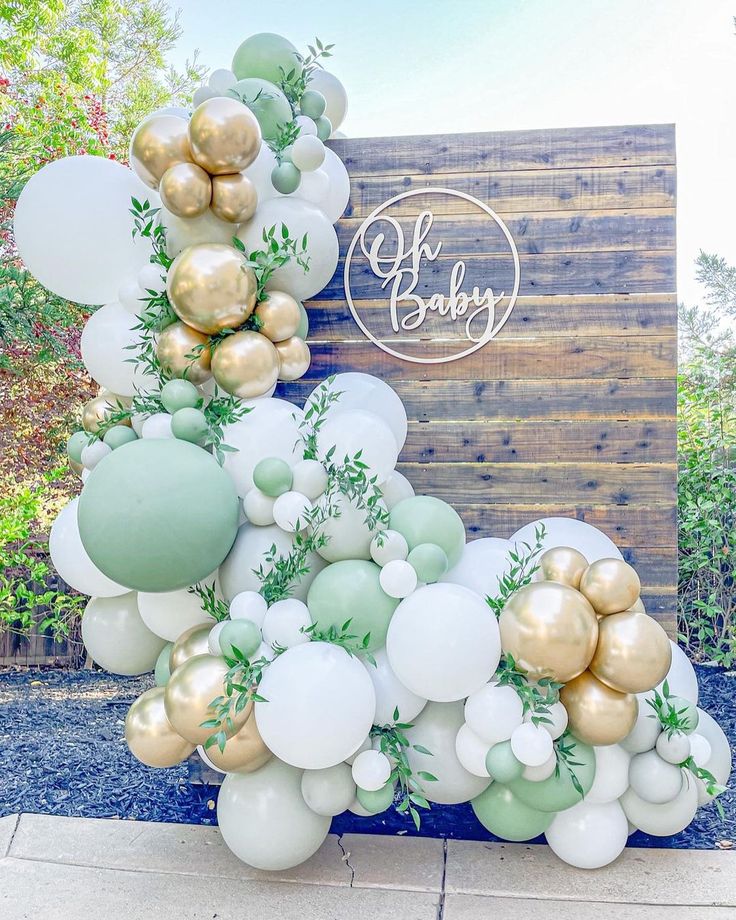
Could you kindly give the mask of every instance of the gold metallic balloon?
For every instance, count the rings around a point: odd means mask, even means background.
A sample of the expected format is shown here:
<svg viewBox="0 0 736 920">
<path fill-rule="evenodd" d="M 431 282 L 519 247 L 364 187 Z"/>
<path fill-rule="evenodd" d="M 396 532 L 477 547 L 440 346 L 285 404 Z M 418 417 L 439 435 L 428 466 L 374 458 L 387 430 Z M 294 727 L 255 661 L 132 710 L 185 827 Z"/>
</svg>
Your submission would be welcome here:
<svg viewBox="0 0 736 920">
<path fill-rule="evenodd" d="M 82 409 L 82 425 L 85 430 L 91 433 L 96 433 L 112 414 L 119 412 L 123 408 L 129 408 L 132 400 L 108 392 L 104 392 L 90 399 Z M 130 426 L 131 422 L 130 418 L 126 418 L 116 423 L 118 424 Z"/>
<path fill-rule="evenodd" d="M 264 336 L 255 331 L 242 331 L 226 337 L 217 345 L 212 357 L 212 371 L 217 384 L 225 391 L 240 398 L 250 398 L 260 396 L 269 391 L 277 381 L 279 370 L 279 361 L 275 346 Z"/>
<path fill-rule="evenodd" d="M 170 767 L 179 763 L 193 753 L 195 746 L 180 736 L 173 728 L 167 717 L 164 706 L 164 687 L 156 687 L 143 693 L 129 708 L 125 721 L 125 738 L 131 752 L 141 762 L 152 767 Z"/>
<path fill-rule="evenodd" d="M 167 717 L 175 730 L 192 744 L 202 744 L 218 730 L 211 727 L 202 727 L 201 723 L 216 716 L 209 704 L 226 693 L 224 683 L 228 668 L 223 658 L 204 653 L 191 658 L 173 672 L 164 690 L 164 703 Z M 247 717 L 244 710 L 236 716 L 232 708 L 231 713 L 233 730 L 229 731 L 225 723 L 221 729 L 228 734 L 234 734 L 244 725 Z"/>
<path fill-rule="evenodd" d="M 164 206 L 172 213 L 181 218 L 193 218 L 201 215 L 209 208 L 212 196 L 212 184 L 209 175 L 199 166 L 193 163 L 179 163 L 169 168 L 162 176 L 159 187 L 159 193 Z"/>
<path fill-rule="evenodd" d="M 553 582 L 540 581 L 527 585 L 512 595 L 504 607 L 499 620 L 502 647 L 505 652 L 511 654 L 518 667 L 533 679 L 549 677 L 558 682 L 566 682 L 580 674 L 586 669 L 595 651 L 598 637 L 598 623 L 593 609 L 584 597 L 571 587 Z"/>
<path fill-rule="evenodd" d="M 216 767 L 226 772 L 250 773 L 257 770 L 272 758 L 272 753 L 263 741 L 258 730 L 255 717 L 252 711 L 252 703 L 249 703 L 244 710 L 247 714 L 247 720 L 240 730 L 226 741 L 224 751 L 220 750 L 219 746 L 213 745 L 206 749 L 207 756 Z"/>
<path fill-rule="evenodd" d="M 638 701 L 635 695 L 616 691 L 602 683 L 589 671 L 585 671 L 560 690 L 560 699 L 568 713 L 568 726 L 573 734 L 582 741 L 591 745 L 600 746 L 615 744 L 628 735 L 636 720 L 638 712 Z"/>
<path fill-rule="evenodd" d="M 171 672 L 182 665 L 192 657 L 199 655 L 207 654 L 209 650 L 208 641 L 209 632 L 215 624 L 213 622 L 199 623 L 183 632 L 177 639 L 170 653 L 169 663 Z"/>
<path fill-rule="evenodd" d="M 573 548 L 561 546 L 549 549 L 540 557 L 540 565 L 544 580 L 560 583 L 578 589 L 580 584 L 581 576 L 589 564 L 583 554 Z"/>
<path fill-rule="evenodd" d="M 237 100 L 227 97 L 214 97 L 200 104 L 194 112 L 189 123 L 189 135 L 193 159 L 209 173 L 214 176 L 238 173 L 254 161 L 259 152 L 261 144 L 261 134 L 258 121 L 249 108 Z"/>
<path fill-rule="evenodd" d="M 202 333 L 213 334 L 225 329 L 235 329 L 244 323 L 254 309 L 256 298 L 257 284 L 254 272 L 246 263 L 244 255 L 229 245 L 218 243 L 204 243 L 187 247 L 176 257 L 169 270 L 167 278 L 167 294 L 174 310 L 183 322 Z"/>
<path fill-rule="evenodd" d="M 187 120 L 171 115 L 161 115 L 149 118 L 139 125 L 132 138 L 130 150 L 130 165 L 141 180 L 151 188 L 157 188 L 162 177 L 169 168 L 179 163 L 191 162 L 192 158 L 189 140 Z"/>
<path fill-rule="evenodd" d="M 599 614 L 607 615 L 624 611 L 631 607 L 639 597 L 641 586 L 637 572 L 629 565 L 620 559 L 600 559 L 589 566 L 582 575 L 579 589 Z"/>
<path fill-rule="evenodd" d="M 304 376 L 310 366 L 311 356 L 309 348 L 304 340 L 295 335 L 283 341 L 274 344 L 279 358 L 280 366 L 278 378 L 284 381 L 292 381 Z"/>
<path fill-rule="evenodd" d="M 280 342 L 288 339 L 295 335 L 301 321 L 301 315 L 300 304 L 290 294 L 276 290 L 267 292 L 264 298 L 256 305 L 255 313 L 262 324 L 259 329 L 260 333 L 265 336 L 273 342 Z"/>
<path fill-rule="evenodd" d="M 162 368 L 168 375 L 179 378 L 185 378 L 196 385 L 206 382 L 212 375 L 210 367 L 211 363 L 211 355 L 208 337 L 179 321 L 168 326 L 159 334 L 156 351 L 158 360 Z"/>
<path fill-rule="evenodd" d="M 249 220 L 255 213 L 258 202 L 257 190 L 253 182 L 240 172 L 232 175 L 216 176 L 212 178 L 212 197 L 211 208 L 215 215 L 225 221 L 233 223 L 239 223 Z"/>
<path fill-rule="evenodd" d="M 599 638 L 597 648 L 589 667 L 590 671 L 601 681 L 613 689 L 626 693 L 638 693 L 652 689 L 664 679 L 670 668 L 672 654 L 671 645 L 666 633 L 655 620 L 644 613 L 626 611 L 604 617 L 599 624 Z"/>
<path fill-rule="evenodd" d="M 84 468 L 82 464 L 76 461 L 72 458 L 68 456 L 68 462 L 71 469 L 76 475 L 81 477 L 82 472 Z"/>
</svg>

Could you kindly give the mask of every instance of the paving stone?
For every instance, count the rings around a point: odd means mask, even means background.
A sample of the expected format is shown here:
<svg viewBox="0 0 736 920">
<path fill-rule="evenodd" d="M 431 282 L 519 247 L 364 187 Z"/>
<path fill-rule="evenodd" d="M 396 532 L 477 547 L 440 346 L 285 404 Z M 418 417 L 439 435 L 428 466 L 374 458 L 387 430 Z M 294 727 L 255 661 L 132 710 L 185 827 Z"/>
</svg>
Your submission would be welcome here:
<svg viewBox="0 0 736 920">
<path fill-rule="evenodd" d="M 446 896 L 442 920 L 525 920 L 549 920 L 554 917 L 563 917 L 567 920 L 664 920 L 734 920 L 733 908 L 725 907 L 618 904 L 608 903 L 604 905 L 580 901 L 552 901 L 544 899 L 506 898 L 452 894 Z"/>
<path fill-rule="evenodd" d="M 4 857 L 8 851 L 19 820 L 19 816 L 15 814 L 0 818 L 0 859 Z"/>
</svg>

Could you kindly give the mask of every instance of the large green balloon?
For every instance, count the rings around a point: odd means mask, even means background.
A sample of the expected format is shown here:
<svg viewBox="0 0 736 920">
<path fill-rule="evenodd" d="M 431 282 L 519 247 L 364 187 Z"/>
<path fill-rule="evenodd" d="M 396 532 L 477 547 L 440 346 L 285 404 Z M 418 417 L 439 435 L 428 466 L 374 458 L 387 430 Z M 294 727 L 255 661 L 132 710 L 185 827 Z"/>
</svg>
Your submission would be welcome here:
<svg viewBox="0 0 736 920">
<path fill-rule="evenodd" d="M 148 592 L 172 591 L 198 582 L 213 572 L 227 556 L 236 536 L 239 512 L 237 495 L 232 481 L 209 453 L 185 441 L 173 439 L 140 439 L 116 449 L 94 468 L 79 499 L 78 514 L 79 531 L 84 548 L 97 567 L 116 582 L 132 589 Z"/>
<path fill-rule="evenodd" d="M 255 77 L 242 79 L 229 90 L 228 94 L 240 100 L 252 111 L 259 123 L 263 137 L 267 140 L 274 140 L 277 136 L 282 125 L 292 121 L 293 115 L 288 101 L 283 93 L 274 83 Z"/>
<path fill-rule="evenodd" d="M 550 813 L 564 810 L 571 807 L 581 801 L 580 793 L 574 787 L 568 768 L 560 761 L 558 770 L 545 780 L 538 782 L 534 782 L 520 778 L 509 783 L 509 788 L 518 799 L 531 807 L 544 812 Z M 593 748 L 568 735 L 566 741 L 572 742 L 574 746 L 569 759 L 577 764 L 572 767 L 585 794 L 591 789 L 595 775 L 595 754 Z"/>
<path fill-rule="evenodd" d="M 357 787 L 356 795 L 358 802 L 362 805 L 364 809 L 372 814 L 378 814 L 388 809 L 393 802 L 394 796 L 394 784 L 390 781 L 378 790 L 374 791 L 368 791 Z"/>
<path fill-rule="evenodd" d="M 361 639 L 370 632 L 370 640 L 367 650 L 372 651 L 384 645 L 389 622 L 400 600 L 389 597 L 381 588 L 379 579 L 380 569 L 375 563 L 363 560 L 344 560 L 330 564 L 317 574 L 308 592 L 307 603 L 313 621 L 319 631 L 326 630 L 333 626 L 339 630 L 347 620 L 351 620 L 348 632 Z"/>
<path fill-rule="evenodd" d="M 390 512 L 390 529 L 398 531 L 406 538 L 410 551 L 423 543 L 434 543 L 441 547 L 447 555 L 449 567 L 453 567 L 459 560 L 465 544 L 465 530 L 462 520 L 456 511 L 447 503 L 432 496 L 413 496 L 398 503 Z"/>
<path fill-rule="evenodd" d="M 513 754 L 510 741 L 504 741 L 493 745 L 486 754 L 486 768 L 493 778 L 499 783 L 508 783 L 522 776 L 524 766 Z"/>
<path fill-rule="evenodd" d="M 518 842 L 533 839 L 546 831 L 554 817 L 554 813 L 546 813 L 530 807 L 515 796 L 508 787 L 497 782 L 492 782 L 480 795 L 471 801 L 471 805 L 480 823 L 493 834 L 503 839 Z"/>
<path fill-rule="evenodd" d="M 241 44 L 235 53 L 232 64 L 232 71 L 239 80 L 249 77 L 258 77 L 278 84 L 293 68 L 296 77 L 302 73 L 302 65 L 296 48 L 285 38 L 277 34 L 264 32 L 252 35 Z"/>
</svg>

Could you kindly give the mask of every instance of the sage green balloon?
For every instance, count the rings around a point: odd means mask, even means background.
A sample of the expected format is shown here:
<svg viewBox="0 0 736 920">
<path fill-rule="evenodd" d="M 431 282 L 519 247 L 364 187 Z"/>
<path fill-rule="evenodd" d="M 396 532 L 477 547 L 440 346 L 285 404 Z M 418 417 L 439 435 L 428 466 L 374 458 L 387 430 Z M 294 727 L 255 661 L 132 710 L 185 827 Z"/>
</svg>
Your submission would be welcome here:
<svg viewBox="0 0 736 920">
<path fill-rule="evenodd" d="M 178 439 L 139 439 L 114 451 L 92 470 L 79 500 L 78 523 L 82 544 L 95 565 L 112 580 L 132 589 L 148 592 L 173 591 L 194 584 L 210 575 L 226 557 L 236 537 L 239 514 L 239 503 L 232 480 L 209 453 L 194 445 Z"/>
<path fill-rule="evenodd" d="M 81 454 L 83 449 L 90 444 L 90 435 L 85 431 L 77 431 L 71 435 L 67 441 L 66 448 L 67 454 L 70 459 L 77 463 L 81 463 Z"/>
<path fill-rule="evenodd" d="M 300 102 L 300 109 L 303 114 L 315 120 L 323 116 L 326 108 L 326 100 L 323 94 L 316 90 L 311 90 L 307 89 L 302 95 Z"/>
<path fill-rule="evenodd" d="M 194 385 L 190 381 L 178 378 L 167 381 L 162 387 L 160 397 L 164 408 L 172 415 L 180 409 L 189 407 L 197 408 L 201 401 L 201 395 Z"/>
<path fill-rule="evenodd" d="M 238 99 L 242 102 L 252 111 L 260 125 L 262 135 L 265 140 L 275 140 L 280 132 L 282 126 L 292 121 L 293 116 L 289 102 L 283 92 L 273 82 L 255 77 L 240 80 L 228 91 L 228 95 Z"/>
<path fill-rule="evenodd" d="M 373 651 L 384 645 L 389 622 L 400 600 L 388 596 L 379 585 L 380 568 L 374 562 L 363 560 L 344 560 L 330 564 L 317 574 L 308 592 L 307 603 L 313 621 L 318 631 L 327 630 L 332 626 L 340 630 L 347 620 L 351 620 L 348 632 L 362 641 L 364 636 L 371 633 L 367 651 Z"/>
<path fill-rule="evenodd" d="M 534 782 L 520 778 L 509 783 L 509 788 L 518 799 L 533 808 L 549 813 L 565 810 L 580 802 L 581 795 L 574 785 L 567 767 L 558 760 L 559 770 L 542 782 Z M 567 760 L 577 762 L 572 767 L 585 795 L 591 789 L 595 775 L 595 754 L 593 748 L 570 735 L 565 735 L 565 741 L 574 745 Z"/>
<path fill-rule="evenodd" d="M 495 836 L 506 840 L 519 842 L 533 839 L 546 831 L 555 817 L 554 813 L 540 811 L 529 806 L 513 795 L 509 787 L 496 781 L 492 783 L 477 797 L 470 802 L 476 816 L 482 825 Z"/>
<path fill-rule="evenodd" d="M 218 640 L 222 654 L 227 658 L 235 658 L 234 649 L 238 650 L 248 659 L 258 648 L 263 640 L 260 628 L 251 619 L 238 619 L 226 623 L 219 633 Z"/>
<path fill-rule="evenodd" d="M 275 190 L 284 195 L 289 195 L 297 190 L 301 182 L 301 172 L 294 164 L 288 161 L 284 161 L 274 167 L 271 173 L 271 182 Z"/>
<path fill-rule="evenodd" d="M 390 780 L 385 786 L 378 790 L 374 791 L 368 791 L 358 787 L 356 794 L 357 799 L 364 809 L 372 814 L 377 814 L 386 810 L 391 806 L 394 796 L 394 788 L 393 784 Z"/>
<path fill-rule="evenodd" d="M 307 339 L 309 331 L 309 321 L 307 311 L 301 302 L 299 302 L 301 320 L 295 335 L 303 340 Z"/>
<path fill-rule="evenodd" d="M 172 433 L 176 438 L 196 444 L 202 444 L 209 433 L 209 425 L 203 412 L 199 409 L 191 407 L 183 407 L 174 412 L 171 422 Z"/>
<path fill-rule="evenodd" d="M 390 529 L 400 532 L 406 538 L 410 551 L 422 543 L 434 543 L 441 547 L 447 555 L 449 567 L 453 567 L 459 560 L 465 544 L 465 530 L 462 520 L 456 511 L 447 503 L 433 496 L 413 496 L 400 501 L 390 512 Z"/>
<path fill-rule="evenodd" d="M 317 135 L 323 142 L 329 139 L 333 130 L 332 122 L 324 115 L 314 120 L 317 128 Z"/>
<path fill-rule="evenodd" d="M 422 543 L 412 549 L 408 555 L 407 560 L 415 570 L 420 581 L 427 583 L 435 583 L 449 569 L 447 553 L 441 547 L 434 543 Z"/>
<path fill-rule="evenodd" d="M 284 37 L 274 33 L 263 32 L 255 34 L 244 40 L 235 53 L 231 68 L 238 80 L 250 77 L 256 77 L 278 83 L 293 70 L 295 76 L 300 76 L 303 68 L 296 47 Z"/>
<path fill-rule="evenodd" d="M 290 490 L 293 483 L 293 474 L 291 468 L 287 462 L 280 458 L 265 458 L 257 463 L 253 472 L 253 479 L 255 486 L 267 496 L 276 498 Z"/>
<path fill-rule="evenodd" d="M 156 686 L 165 686 L 168 681 L 171 674 L 170 665 L 170 655 L 174 643 L 168 642 L 161 651 L 156 662 L 154 673 Z"/>
<path fill-rule="evenodd" d="M 486 768 L 496 782 L 503 783 L 508 783 L 520 777 L 525 767 L 515 756 L 512 751 L 510 741 L 504 741 L 496 744 L 491 747 L 486 756 Z"/>
<path fill-rule="evenodd" d="M 103 437 L 103 442 L 113 450 L 115 450 L 138 439 L 137 433 L 130 427 L 121 425 L 117 425 L 110 428 Z"/>
<path fill-rule="evenodd" d="M 699 722 L 699 714 L 696 705 L 689 701 L 681 697 L 675 696 L 670 696 L 667 700 L 667 706 L 669 710 L 674 710 L 683 726 L 682 731 L 688 734 L 695 731 Z"/>
</svg>

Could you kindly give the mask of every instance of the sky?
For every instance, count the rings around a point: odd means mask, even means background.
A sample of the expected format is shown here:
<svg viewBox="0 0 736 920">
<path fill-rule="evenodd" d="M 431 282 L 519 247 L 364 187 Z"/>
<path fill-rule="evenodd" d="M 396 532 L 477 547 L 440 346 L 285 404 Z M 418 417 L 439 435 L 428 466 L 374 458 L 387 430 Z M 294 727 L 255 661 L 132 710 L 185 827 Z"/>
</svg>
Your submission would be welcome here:
<svg viewBox="0 0 736 920">
<path fill-rule="evenodd" d="M 362 4 L 328 0 L 172 0 L 171 9 L 180 9 L 184 33 L 171 62 L 180 64 L 198 48 L 202 62 L 212 68 L 228 67 L 238 43 L 251 34 L 267 30 L 285 35 L 301 50 L 317 36 L 336 45 L 329 67 L 347 88 L 350 109 L 341 130 L 351 137 L 673 122 L 677 125 L 678 191 L 678 298 L 691 305 L 702 302 L 702 291 L 695 280 L 694 261 L 700 249 L 720 254 L 736 264 L 736 61 L 735 0 L 369 0 Z"/>
</svg>

